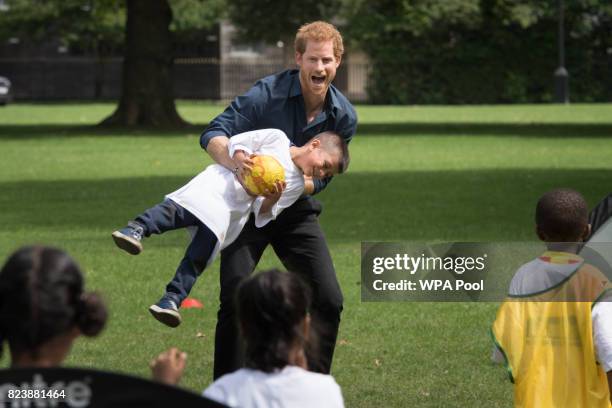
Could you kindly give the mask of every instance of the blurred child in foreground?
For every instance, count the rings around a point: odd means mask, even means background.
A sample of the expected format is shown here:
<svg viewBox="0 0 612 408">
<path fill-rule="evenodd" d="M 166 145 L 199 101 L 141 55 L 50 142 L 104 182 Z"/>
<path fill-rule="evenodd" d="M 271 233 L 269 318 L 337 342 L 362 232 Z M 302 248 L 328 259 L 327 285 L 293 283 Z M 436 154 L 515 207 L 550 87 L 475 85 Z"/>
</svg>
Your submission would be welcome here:
<svg viewBox="0 0 612 408">
<path fill-rule="evenodd" d="M 246 367 L 221 377 L 204 390 L 203 396 L 232 407 L 251 408 L 280 407 L 305 408 L 313 407 L 344 408 L 344 403 L 340 388 L 332 376 L 308 371 L 306 351 L 317 337 L 312 331 L 309 313 L 311 298 L 308 288 L 296 274 L 271 270 L 257 274 L 240 283 L 236 298 L 239 322 L 245 341 L 245 357 Z M 156 379 L 171 384 L 176 384 L 185 366 L 185 357 L 176 349 L 172 349 L 152 362 L 151 367 Z"/>
<path fill-rule="evenodd" d="M 107 320 L 108 310 L 101 298 L 95 293 L 85 291 L 83 275 L 78 265 L 68 254 L 59 249 L 42 246 L 27 246 L 18 250 L 10 256 L 0 271 L 0 348 L 5 340 L 8 344 L 11 358 L 11 367 L 53 367 L 61 365 L 69 353 L 74 340 L 81 335 L 92 337 L 97 336 L 103 329 Z"/>
</svg>

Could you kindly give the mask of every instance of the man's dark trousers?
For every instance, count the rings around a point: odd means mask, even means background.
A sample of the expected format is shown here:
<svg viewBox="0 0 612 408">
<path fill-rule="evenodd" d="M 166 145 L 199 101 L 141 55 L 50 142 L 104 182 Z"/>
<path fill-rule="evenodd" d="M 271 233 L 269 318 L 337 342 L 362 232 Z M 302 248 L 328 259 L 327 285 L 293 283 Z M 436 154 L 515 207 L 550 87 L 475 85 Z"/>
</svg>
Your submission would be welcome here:
<svg viewBox="0 0 612 408">
<path fill-rule="evenodd" d="M 271 222 L 262 228 L 256 228 L 252 216 L 236 241 L 222 251 L 220 274 L 220 306 L 216 331 L 214 367 L 214 379 L 243 367 L 242 341 L 237 324 L 234 300 L 236 289 L 241 280 L 252 273 L 260 259 L 267 245 L 270 244 L 287 270 L 300 275 L 311 287 L 313 300 L 311 316 L 314 327 L 318 330 L 319 340 L 317 357 L 307 352 L 309 368 L 314 371 L 329 373 L 336 341 L 342 308 L 343 298 L 326 242 L 318 221 L 321 205 L 310 196 L 299 200 L 280 214 L 276 220 Z"/>
</svg>

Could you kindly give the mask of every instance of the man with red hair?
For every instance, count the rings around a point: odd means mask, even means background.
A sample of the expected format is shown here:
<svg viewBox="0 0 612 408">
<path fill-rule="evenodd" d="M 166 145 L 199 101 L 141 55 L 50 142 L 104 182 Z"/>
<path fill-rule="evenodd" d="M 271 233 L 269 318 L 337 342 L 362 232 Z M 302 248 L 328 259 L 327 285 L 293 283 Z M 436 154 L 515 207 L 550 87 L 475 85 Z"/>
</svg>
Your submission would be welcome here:
<svg viewBox="0 0 612 408">
<path fill-rule="evenodd" d="M 228 153 L 228 139 L 234 135 L 252 130 L 271 128 L 282 129 L 294 145 L 301 146 L 315 135 L 324 131 L 333 131 L 349 142 L 356 131 L 357 117 L 354 108 L 342 93 L 332 85 L 344 51 L 341 35 L 333 25 L 320 21 L 302 26 L 297 32 L 295 42 L 295 60 L 299 69 L 288 70 L 262 79 L 243 95 L 239 96 L 218 116 L 214 119 L 201 135 L 200 144 L 215 161 L 233 171 L 239 179 L 252 163 L 247 153 L 238 150 L 231 158 Z M 340 320 L 343 298 L 326 241 L 318 221 L 322 206 L 312 196 L 326 188 L 332 177 L 316 180 L 305 177 L 305 194 L 274 221 L 262 228 L 256 228 L 251 217 L 238 239 L 231 245 L 222 251 L 220 275 L 221 291 L 215 342 L 215 357 L 214 378 L 233 371 L 242 366 L 240 334 L 235 321 L 234 295 L 239 282 L 253 271 L 269 243 L 286 268 L 293 273 L 297 273 L 312 287 L 313 295 L 312 320 L 320 328 L 319 357 L 309 356 L 309 369 L 329 373 Z"/>
</svg>

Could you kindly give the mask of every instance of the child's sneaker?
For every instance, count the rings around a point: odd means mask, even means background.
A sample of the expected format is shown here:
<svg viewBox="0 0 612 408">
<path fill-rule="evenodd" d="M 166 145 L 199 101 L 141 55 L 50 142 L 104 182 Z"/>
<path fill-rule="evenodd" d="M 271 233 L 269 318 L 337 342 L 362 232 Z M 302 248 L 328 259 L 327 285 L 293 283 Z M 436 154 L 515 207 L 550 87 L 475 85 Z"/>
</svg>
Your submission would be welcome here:
<svg viewBox="0 0 612 408">
<path fill-rule="evenodd" d="M 112 234 L 115 244 L 121 249 L 133 255 L 138 255 L 143 249 L 141 242 L 144 231 L 143 227 L 137 223 L 133 222 L 129 222 L 127 226 L 121 230 L 115 231 Z"/>
<path fill-rule="evenodd" d="M 172 300 L 166 296 L 164 296 L 154 305 L 150 306 L 149 310 L 152 315 L 156 319 L 160 322 L 170 327 L 176 327 L 180 324 L 182 320 L 179 312 L 177 304 Z"/>
</svg>

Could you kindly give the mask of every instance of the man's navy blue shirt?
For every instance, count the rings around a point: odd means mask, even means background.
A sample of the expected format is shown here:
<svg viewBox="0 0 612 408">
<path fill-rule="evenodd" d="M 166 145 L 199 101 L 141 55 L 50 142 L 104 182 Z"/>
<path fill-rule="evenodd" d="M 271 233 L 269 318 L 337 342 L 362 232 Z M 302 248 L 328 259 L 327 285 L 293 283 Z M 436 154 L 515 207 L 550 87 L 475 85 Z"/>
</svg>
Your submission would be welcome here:
<svg viewBox="0 0 612 408">
<path fill-rule="evenodd" d="M 356 132 L 357 116 L 353 107 L 343 94 L 332 85 L 330 85 L 322 111 L 315 118 L 312 122 L 307 124 L 305 106 L 300 83 L 298 70 L 287 70 L 277 74 L 266 77 L 260 80 L 245 94 L 236 98 L 227 108 L 210 123 L 201 136 L 200 141 L 202 148 L 206 149 L 209 142 L 214 136 L 224 135 L 229 137 L 247 131 L 271 128 L 282 129 L 295 146 L 301 146 L 305 144 L 314 136 L 325 131 L 333 131 L 340 134 L 348 143 Z M 314 180 L 314 193 L 320 192 L 328 183 L 332 177 L 321 180 Z"/>
</svg>

